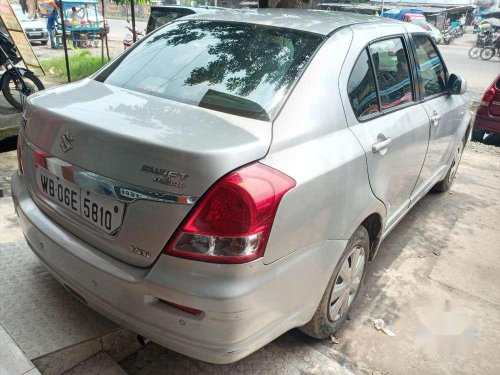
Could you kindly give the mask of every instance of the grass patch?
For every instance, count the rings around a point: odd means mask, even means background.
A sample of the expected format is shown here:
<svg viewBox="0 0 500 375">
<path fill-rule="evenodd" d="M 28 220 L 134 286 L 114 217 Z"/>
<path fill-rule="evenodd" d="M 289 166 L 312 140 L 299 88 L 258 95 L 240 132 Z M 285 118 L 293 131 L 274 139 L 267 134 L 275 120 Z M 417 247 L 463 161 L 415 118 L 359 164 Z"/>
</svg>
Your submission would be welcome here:
<svg viewBox="0 0 500 375">
<path fill-rule="evenodd" d="M 69 60 L 71 79 L 73 81 L 79 80 L 87 77 L 95 72 L 103 66 L 101 58 L 102 57 L 93 55 L 87 50 L 76 50 L 73 54 L 69 56 Z M 40 61 L 45 71 L 58 75 L 58 76 L 66 78 L 66 68 L 64 55 L 63 56 Z M 109 61 L 105 56 L 104 61 L 104 65 Z"/>
</svg>

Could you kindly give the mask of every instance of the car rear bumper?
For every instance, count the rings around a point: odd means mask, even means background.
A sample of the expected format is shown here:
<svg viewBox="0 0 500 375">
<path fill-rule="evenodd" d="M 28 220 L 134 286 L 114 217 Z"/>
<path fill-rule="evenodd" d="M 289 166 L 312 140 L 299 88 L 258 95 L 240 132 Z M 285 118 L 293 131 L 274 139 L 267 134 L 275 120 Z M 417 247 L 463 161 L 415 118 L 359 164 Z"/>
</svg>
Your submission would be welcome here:
<svg viewBox="0 0 500 375">
<path fill-rule="evenodd" d="M 481 131 L 500 133 L 500 118 L 494 119 L 496 118 L 491 117 L 485 118 L 481 116 L 477 115 L 476 114 L 474 121 L 474 123 L 473 128 L 477 130 L 483 130 Z"/>
<path fill-rule="evenodd" d="M 181 353 L 204 361 L 216 363 L 230 363 L 242 358 L 263 346 L 291 328 L 305 324 L 314 314 L 330 277 L 347 241 L 323 241 L 299 250 L 271 264 L 264 265 L 262 260 L 240 265 L 222 265 L 189 260 L 163 255 L 148 269 L 131 266 L 107 255 L 67 232 L 49 219 L 35 204 L 25 187 L 22 176 L 15 174 L 12 178 L 12 194 L 19 220 L 28 244 L 57 280 L 92 308 L 112 320 L 162 345 Z M 202 314 L 198 316 L 191 315 L 162 302 L 167 301 L 201 310 Z"/>
</svg>

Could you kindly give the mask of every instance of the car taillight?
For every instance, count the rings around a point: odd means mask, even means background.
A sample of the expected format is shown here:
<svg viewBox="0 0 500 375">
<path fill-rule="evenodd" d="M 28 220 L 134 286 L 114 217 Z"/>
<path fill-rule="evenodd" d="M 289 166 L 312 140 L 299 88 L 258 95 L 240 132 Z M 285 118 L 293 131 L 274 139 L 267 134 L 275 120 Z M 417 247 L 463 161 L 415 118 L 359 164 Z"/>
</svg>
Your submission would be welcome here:
<svg viewBox="0 0 500 375">
<path fill-rule="evenodd" d="M 489 87 L 484 94 L 480 104 L 481 106 L 488 107 L 491 103 L 493 100 L 496 93 L 495 88 L 493 87 Z"/>
<path fill-rule="evenodd" d="M 220 180 L 203 196 L 166 246 L 166 253 L 174 256 L 210 262 L 223 263 L 242 263 L 250 261 L 262 256 L 264 252 L 278 206 L 284 194 L 294 187 L 297 183 L 292 178 L 266 165 L 256 162 L 233 172 L 227 175 Z"/>
<path fill-rule="evenodd" d="M 18 135 L 17 140 L 17 153 L 18 165 L 18 169 L 21 174 L 23 173 L 23 168 L 21 156 L 21 150 L 20 146 L 21 140 L 21 135 Z"/>
</svg>

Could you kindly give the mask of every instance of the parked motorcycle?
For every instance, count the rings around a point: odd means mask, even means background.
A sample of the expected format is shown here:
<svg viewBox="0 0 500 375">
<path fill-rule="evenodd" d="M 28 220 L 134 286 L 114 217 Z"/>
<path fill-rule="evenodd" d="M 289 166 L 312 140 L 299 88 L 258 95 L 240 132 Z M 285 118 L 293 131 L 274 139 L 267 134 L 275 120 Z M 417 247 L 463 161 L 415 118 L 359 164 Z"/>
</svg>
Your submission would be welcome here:
<svg viewBox="0 0 500 375">
<path fill-rule="evenodd" d="M 449 30 L 451 29 L 448 29 L 444 31 L 443 36 L 443 40 L 444 44 L 448 45 L 453 43 L 455 39 L 455 38 L 454 34 Z"/>
<path fill-rule="evenodd" d="M 3 95 L 10 104 L 17 109 L 22 110 L 25 98 L 33 93 L 44 89 L 43 83 L 30 70 L 15 66 L 21 61 L 16 48 L 7 35 L 0 32 L 0 64 L 5 69 L 0 76 L 0 85 Z"/>
<path fill-rule="evenodd" d="M 124 51 L 125 50 L 133 45 L 133 34 L 134 32 L 131 26 L 127 25 L 125 26 L 128 31 L 125 35 L 123 42 L 124 47 Z M 144 31 L 142 31 L 136 28 L 135 30 L 136 40 L 137 41 L 144 37 Z"/>
</svg>

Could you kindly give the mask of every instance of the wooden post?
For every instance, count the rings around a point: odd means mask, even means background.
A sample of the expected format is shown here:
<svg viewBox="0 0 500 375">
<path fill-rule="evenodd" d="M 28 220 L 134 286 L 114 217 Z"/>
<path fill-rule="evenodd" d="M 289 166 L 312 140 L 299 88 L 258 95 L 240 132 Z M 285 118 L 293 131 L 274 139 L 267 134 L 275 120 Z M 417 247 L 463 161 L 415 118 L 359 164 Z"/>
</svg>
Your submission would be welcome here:
<svg viewBox="0 0 500 375">
<path fill-rule="evenodd" d="M 66 42 L 66 35 L 65 20 L 63 7 L 62 2 L 62 0 L 58 0 L 59 5 L 61 14 L 62 32 L 62 39 L 65 57 L 65 61 L 67 74 L 67 78 L 68 82 L 71 82 L 71 77 L 69 63 L 67 47 Z"/>
<path fill-rule="evenodd" d="M 133 33 L 132 31 L 133 39 L 133 43 L 135 43 L 137 39 L 135 23 L 135 13 L 134 4 L 134 0 L 131 0 L 130 3 L 131 13 L 132 27 Z"/>
</svg>

